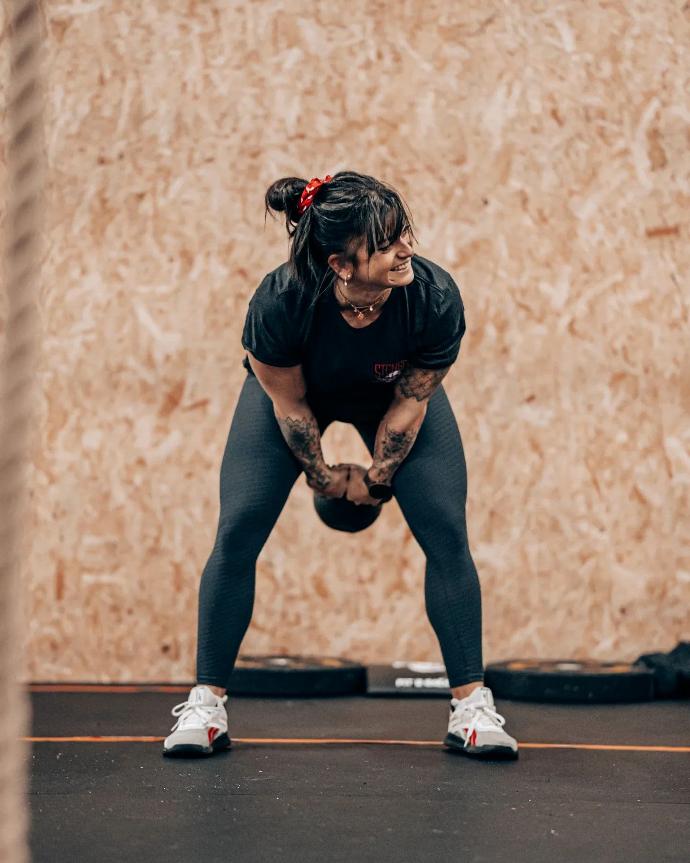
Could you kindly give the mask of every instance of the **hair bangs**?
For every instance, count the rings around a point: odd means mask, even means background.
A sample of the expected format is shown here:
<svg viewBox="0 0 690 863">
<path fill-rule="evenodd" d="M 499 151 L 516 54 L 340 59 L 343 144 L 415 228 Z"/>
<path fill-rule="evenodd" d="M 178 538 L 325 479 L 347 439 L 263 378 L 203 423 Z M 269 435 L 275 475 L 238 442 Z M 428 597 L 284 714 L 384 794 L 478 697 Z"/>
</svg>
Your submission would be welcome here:
<svg viewBox="0 0 690 863">
<path fill-rule="evenodd" d="M 397 240 L 406 229 L 412 231 L 411 218 L 399 196 L 394 192 L 385 189 L 384 194 L 368 198 L 366 211 L 363 213 L 364 219 L 362 234 L 366 237 L 368 258 L 381 249 L 385 248 Z"/>
</svg>

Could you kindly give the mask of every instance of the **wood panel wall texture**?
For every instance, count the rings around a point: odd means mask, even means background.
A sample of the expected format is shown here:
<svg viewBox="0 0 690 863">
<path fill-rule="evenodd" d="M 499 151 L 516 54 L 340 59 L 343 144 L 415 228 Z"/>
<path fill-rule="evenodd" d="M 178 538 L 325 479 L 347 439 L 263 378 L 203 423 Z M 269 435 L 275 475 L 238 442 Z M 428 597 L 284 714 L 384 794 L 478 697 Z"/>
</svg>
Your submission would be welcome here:
<svg viewBox="0 0 690 863">
<path fill-rule="evenodd" d="M 26 681 L 188 681 L 194 678 L 198 583 L 214 542 L 219 510 L 219 471 L 230 422 L 243 377 L 241 333 L 247 302 L 263 275 L 287 258 L 284 224 L 263 219 L 265 187 L 280 176 L 312 177 L 347 169 L 373 174 L 398 187 L 412 208 L 422 253 L 453 273 L 464 294 L 468 331 L 446 385 L 462 434 L 469 471 L 468 530 L 482 586 L 485 662 L 516 656 L 632 658 L 647 650 L 666 650 L 690 635 L 690 381 L 688 208 L 690 204 L 690 7 L 682 0 L 599 2 L 350 2 L 277 2 L 52 0 L 44 5 L 48 44 L 47 143 L 50 174 L 48 227 L 41 304 L 44 338 L 40 365 L 25 564 L 27 632 Z M 255 611 L 241 653 L 283 652 L 346 656 L 366 662 L 441 658 L 423 602 L 424 556 L 392 501 L 370 531 L 341 535 L 320 524 L 302 477 L 258 560 Z M 367 462 L 364 446 L 350 426 L 334 424 L 323 437 L 326 459 Z M 1 41 L 7 68 L 7 20 Z"/>
</svg>

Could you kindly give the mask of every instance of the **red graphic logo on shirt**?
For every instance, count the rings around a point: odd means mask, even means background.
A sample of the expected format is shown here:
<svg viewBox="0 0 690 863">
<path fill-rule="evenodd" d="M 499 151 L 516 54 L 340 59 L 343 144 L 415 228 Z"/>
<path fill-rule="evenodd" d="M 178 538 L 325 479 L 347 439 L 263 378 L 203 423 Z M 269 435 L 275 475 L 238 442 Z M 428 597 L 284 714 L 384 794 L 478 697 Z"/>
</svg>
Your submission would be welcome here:
<svg viewBox="0 0 690 863">
<path fill-rule="evenodd" d="M 374 363 L 373 372 L 375 380 L 387 383 L 394 381 L 400 375 L 402 370 L 406 364 L 406 360 L 400 360 L 400 361 L 384 363 L 382 362 Z"/>
</svg>

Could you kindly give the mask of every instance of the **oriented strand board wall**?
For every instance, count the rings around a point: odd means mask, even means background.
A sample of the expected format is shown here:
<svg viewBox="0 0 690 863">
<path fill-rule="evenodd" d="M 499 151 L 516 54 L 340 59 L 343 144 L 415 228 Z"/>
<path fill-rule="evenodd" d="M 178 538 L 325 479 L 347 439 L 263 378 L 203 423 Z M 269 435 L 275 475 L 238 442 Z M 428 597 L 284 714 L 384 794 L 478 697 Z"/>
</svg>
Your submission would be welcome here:
<svg viewBox="0 0 690 863">
<path fill-rule="evenodd" d="M 27 554 L 28 680 L 189 681 L 194 675 L 198 581 L 216 536 L 220 463 L 243 372 L 240 338 L 247 302 L 262 276 L 286 258 L 287 240 L 282 223 L 263 224 L 263 193 L 271 181 L 290 174 L 308 178 L 349 168 L 379 176 L 397 186 L 411 205 L 423 253 L 451 271 L 461 285 L 469 327 L 458 362 L 445 382 L 463 435 L 469 470 L 468 528 L 483 591 L 485 662 L 516 655 L 625 658 L 690 637 L 690 439 L 689 236 L 690 176 L 690 10 L 682 0 L 559 3 L 497 0 L 376 3 L 283 2 L 52 0 L 46 6 L 50 82 L 48 95 L 49 227 L 41 312 L 44 325 Z M 332 533 L 318 521 L 302 478 L 259 559 L 255 613 L 241 651 L 346 655 L 366 662 L 441 657 L 423 602 L 424 559 L 393 501 L 372 529 L 357 536 Z M 327 460 L 367 460 L 363 445 L 351 428 L 338 423 L 323 438 Z"/>
</svg>

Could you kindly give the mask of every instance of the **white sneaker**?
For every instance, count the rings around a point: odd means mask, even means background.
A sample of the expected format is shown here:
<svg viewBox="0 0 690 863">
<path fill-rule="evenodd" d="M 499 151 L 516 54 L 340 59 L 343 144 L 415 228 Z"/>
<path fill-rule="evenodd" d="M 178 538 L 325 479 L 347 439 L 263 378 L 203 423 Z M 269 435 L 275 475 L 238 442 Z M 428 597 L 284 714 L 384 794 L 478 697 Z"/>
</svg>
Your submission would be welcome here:
<svg viewBox="0 0 690 863">
<path fill-rule="evenodd" d="M 231 741 L 228 735 L 228 720 L 225 704 L 228 698 L 227 692 L 222 698 L 213 693 L 204 683 L 191 688 L 188 700 L 177 705 L 171 711 L 172 715 L 180 717 L 172 728 L 172 732 L 163 742 L 163 756 L 191 757 L 211 755 L 217 751 L 231 748 Z"/>
<path fill-rule="evenodd" d="M 480 757 L 484 756 L 514 759 L 518 758 L 518 742 L 506 733 L 502 727 L 505 723 L 505 718 L 496 712 L 492 692 L 488 687 L 482 686 L 475 689 L 466 699 L 451 698 L 448 732 L 443 744 L 467 755 Z"/>
</svg>

